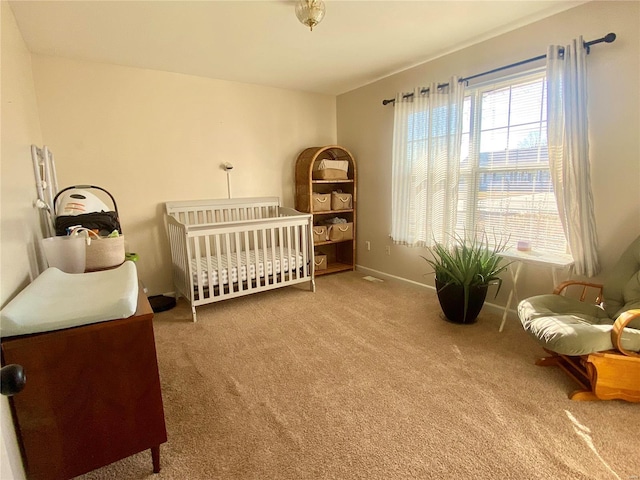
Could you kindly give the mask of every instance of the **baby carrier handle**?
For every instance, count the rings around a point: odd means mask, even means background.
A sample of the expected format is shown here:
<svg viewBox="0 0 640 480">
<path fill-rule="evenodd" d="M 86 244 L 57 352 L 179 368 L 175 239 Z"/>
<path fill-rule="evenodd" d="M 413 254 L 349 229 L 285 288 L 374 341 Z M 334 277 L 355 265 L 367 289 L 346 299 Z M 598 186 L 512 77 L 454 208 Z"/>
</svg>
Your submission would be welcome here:
<svg viewBox="0 0 640 480">
<path fill-rule="evenodd" d="M 118 214 L 118 210 L 116 202 L 113 196 L 105 189 L 101 187 L 92 185 L 73 185 L 75 186 L 70 186 L 63 189 L 59 191 L 56 195 L 53 200 L 53 204 L 54 216 L 56 215 L 56 206 L 57 200 L 60 195 L 66 191 L 73 189 L 96 189 L 105 192 L 110 198 L 112 202 L 114 207 L 114 211 Z"/>
</svg>

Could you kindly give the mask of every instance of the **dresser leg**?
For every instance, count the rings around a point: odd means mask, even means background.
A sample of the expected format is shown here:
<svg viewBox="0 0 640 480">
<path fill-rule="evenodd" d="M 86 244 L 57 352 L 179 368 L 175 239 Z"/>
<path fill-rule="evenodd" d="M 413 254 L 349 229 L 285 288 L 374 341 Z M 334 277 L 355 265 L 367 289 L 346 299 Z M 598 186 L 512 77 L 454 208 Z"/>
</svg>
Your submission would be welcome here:
<svg viewBox="0 0 640 480">
<path fill-rule="evenodd" d="M 160 471 L 160 446 L 156 446 L 151 448 L 152 461 L 153 465 L 153 473 L 159 473 Z"/>
</svg>

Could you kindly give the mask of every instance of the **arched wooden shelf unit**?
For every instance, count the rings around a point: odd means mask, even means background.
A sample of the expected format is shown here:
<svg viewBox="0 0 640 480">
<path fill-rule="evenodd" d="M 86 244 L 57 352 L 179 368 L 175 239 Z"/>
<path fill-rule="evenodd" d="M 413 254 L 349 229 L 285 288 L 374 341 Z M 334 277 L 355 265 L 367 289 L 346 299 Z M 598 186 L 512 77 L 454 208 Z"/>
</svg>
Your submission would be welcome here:
<svg viewBox="0 0 640 480">
<path fill-rule="evenodd" d="M 314 246 L 316 258 L 323 258 L 327 263 L 320 268 L 316 267 L 315 274 L 320 275 L 350 270 L 355 270 L 356 250 L 356 224 L 357 186 L 356 182 L 357 174 L 356 163 L 350 152 L 341 146 L 331 145 L 319 147 L 310 147 L 301 152 L 297 159 L 295 175 L 296 187 L 296 210 L 313 214 L 314 225 L 323 225 L 326 220 L 335 217 L 343 218 L 351 224 L 352 238 L 347 240 L 332 241 L 315 239 Z M 352 207 L 347 209 L 342 208 L 334 210 L 322 211 L 314 211 L 313 204 L 313 193 L 328 194 L 336 191 L 350 194 L 352 198 Z M 313 178 L 314 165 L 324 159 L 331 160 L 342 160 L 348 162 L 347 179 L 323 180 Z"/>
</svg>

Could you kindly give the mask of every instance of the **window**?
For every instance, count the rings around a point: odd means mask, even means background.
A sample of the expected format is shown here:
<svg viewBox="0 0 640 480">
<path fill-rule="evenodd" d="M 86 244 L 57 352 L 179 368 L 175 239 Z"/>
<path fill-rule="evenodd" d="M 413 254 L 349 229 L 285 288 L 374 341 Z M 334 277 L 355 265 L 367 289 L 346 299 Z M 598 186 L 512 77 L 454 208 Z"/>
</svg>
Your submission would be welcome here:
<svg viewBox="0 0 640 480">
<path fill-rule="evenodd" d="M 529 240 L 534 249 L 563 254 L 568 252 L 566 239 L 559 217 L 549 170 L 547 143 L 546 80 L 544 71 L 497 83 L 468 89 L 464 105 L 456 233 L 463 235 L 464 231 L 485 230 L 491 238 L 493 233 L 500 238 L 509 238 L 509 246 L 515 246 L 519 240 Z"/>
</svg>

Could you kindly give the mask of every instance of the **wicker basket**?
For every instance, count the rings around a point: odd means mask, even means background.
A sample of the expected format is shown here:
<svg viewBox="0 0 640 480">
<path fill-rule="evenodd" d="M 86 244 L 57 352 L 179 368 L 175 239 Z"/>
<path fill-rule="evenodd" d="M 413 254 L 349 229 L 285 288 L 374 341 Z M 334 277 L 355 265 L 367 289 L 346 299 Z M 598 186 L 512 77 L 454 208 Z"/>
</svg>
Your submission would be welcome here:
<svg viewBox="0 0 640 480">
<path fill-rule="evenodd" d="M 316 212 L 331 211 L 331 194 L 327 193 L 326 194 L 322 193 L 315 193 L 315 191 L 312 195 L 312 211 Z"/>
<path fill-rule="evenodd" d="M 329 241 L 336 241 L 353 240 L 353 223 L 337 223 L 339 224 L 334 224 L 329 227 Z"/>
<path fill-rule="evenodd" d="M 85 270 L 90 271 L 103 270 L 121 265 L 125 260 L 125 256 L 124 235 L 116 237 L 111 237 L 91 238 L 91 242 L 86 248 L 86 261 Z"/>
<path fill-rule="evenodd" d="M 315 271 L 316 270 L 326 270 L 327 268 L 327 256 L 323 254 L 319 255 L 315 255 L 314 260 Z"/>
<path fill-rule="evenodd" d="M 334 160 L 325 159 L 314 162 L 314 168 L 312 174 L 312 179 L 327 180 L 344 180 L 348 179 L 348 161 L 342 160 Z"/>
<path fill-rule="evenodd" d="M 314 243 L 318 243 L 325 242 L 328 240 L 328 228 L 325 226 L 314 226 L 313 229 L 313 239 Z"/>
<path fill-rule="evenodd" d="M 332 210 L 347 210 L 353 208 L 352 201 L 352 195 L 348 193 L 332 192 L 331 195 L 331 206 Z"/>
</svg>

